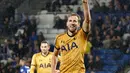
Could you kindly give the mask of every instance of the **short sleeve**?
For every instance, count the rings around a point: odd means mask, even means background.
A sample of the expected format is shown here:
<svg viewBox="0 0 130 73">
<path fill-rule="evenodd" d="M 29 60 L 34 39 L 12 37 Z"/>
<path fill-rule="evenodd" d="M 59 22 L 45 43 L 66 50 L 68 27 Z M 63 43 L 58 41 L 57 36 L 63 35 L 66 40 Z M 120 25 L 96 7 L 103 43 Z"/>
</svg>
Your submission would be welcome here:
<svg viewBox="0 0 130 73">
<path fill-rule="evenodd" d="M 56 36 L 55 43 L 55 47 L 58 51 L 60 48 L 59 41 L 57 40 L 59 40 L 58 36 Z"/>
<path fill-rule="evenodd" d="M 34 54 L 32 58 L 31 65 L 32 66 L 36 66 L 36 54 Z"/>
<path fill-rule="evenodd" d="M 83 39 L 86 40 L 87 40 L 88 34 L 89 33 L 86 33 L 82 28 L 79 30 L 80 36 L 83 36 Z"/>
</svg>

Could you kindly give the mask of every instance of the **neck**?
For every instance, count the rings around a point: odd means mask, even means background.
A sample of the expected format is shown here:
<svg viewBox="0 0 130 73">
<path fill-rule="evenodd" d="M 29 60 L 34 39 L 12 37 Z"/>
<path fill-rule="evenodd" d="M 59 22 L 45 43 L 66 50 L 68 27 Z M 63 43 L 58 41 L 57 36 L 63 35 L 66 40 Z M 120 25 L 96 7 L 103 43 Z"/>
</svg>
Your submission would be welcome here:
<svg viewBox="0 0 130 73">
<path fill-rule="evenodd" d="M 68 29 L 67 34 L 70 36 L 74 36 L 77 32 L 77 30 L 73 32 L 70 32 Z"/>
<path fill-rule="evenodd" d="M 44 52 L 40 53 L 44 56 L 47 56 L 49 52 L 47 51 L 48 52 Z"/>
</svg>

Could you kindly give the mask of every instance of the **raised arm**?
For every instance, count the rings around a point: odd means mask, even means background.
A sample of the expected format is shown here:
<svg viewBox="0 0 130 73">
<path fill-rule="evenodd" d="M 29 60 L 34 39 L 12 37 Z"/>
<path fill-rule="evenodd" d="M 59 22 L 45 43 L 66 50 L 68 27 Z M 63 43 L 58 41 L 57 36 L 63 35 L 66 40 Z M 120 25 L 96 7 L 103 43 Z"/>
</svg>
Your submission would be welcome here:
<svg viewBox="0 0 130 73">
<path fill-rule="evenodd" d="M 90 27 L 91 21 L 91 17 L 88 3 L 88 0 L 82 0 L 83 9 L 84 13 L 84 21 L 82 27 L 84 31 L 88 33 L 90 30 L 91 25 Z"/>
</svg>

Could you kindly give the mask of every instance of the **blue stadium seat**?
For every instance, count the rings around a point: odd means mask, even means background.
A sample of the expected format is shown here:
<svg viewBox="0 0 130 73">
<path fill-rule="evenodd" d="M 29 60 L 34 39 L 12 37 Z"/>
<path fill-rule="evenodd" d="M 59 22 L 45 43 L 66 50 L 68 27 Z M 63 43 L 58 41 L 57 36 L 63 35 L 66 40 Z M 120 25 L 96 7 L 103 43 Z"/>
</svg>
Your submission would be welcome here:
<svg viewBox="0 0 130 73">
<path fill-rule="evenodd" d="M 90 73 L 91 72 L 87 70 L 86 73 Z"/>
<path fill-rule="evenodd" d="M 94 72 L 97 73 L 107 73 L 104 71 L 96 71 L 98 72 Z"/>
<path fill-rule="evenodd" d="M 116 72 L 108 71 L 97 71 L 94 73 L 114 73 Z"/>
<path fill-rule="evenodd" d="M 103 61 L 105 65 L 111 65 L 109 66 L 117 65 L 117 62 L 114 60 L 105 60 Z"/>
<path fill-rule="evenodd" d="M 114 65 L 116 66 L 109 66 L 107 65 L 103 67 L 103 70 L 106 71 L 117 72 L 118 70 L 118 66 Z"/>
</svg>

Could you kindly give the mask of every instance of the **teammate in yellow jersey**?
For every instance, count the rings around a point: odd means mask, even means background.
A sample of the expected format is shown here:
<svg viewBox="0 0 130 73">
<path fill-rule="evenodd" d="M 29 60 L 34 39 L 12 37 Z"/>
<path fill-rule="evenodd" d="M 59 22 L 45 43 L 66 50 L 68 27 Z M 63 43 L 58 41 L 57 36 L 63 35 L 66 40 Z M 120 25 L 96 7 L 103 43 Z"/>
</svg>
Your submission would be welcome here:
<svg viewBox="0 0 130 73">
<path fill-rule="evenodd" d="M 46 41 L 42 41 L 41 44 L 40 49 L 41 47 L 41 52 L 39 53 L 34 54 L 32 58 L 31 65 L 30 73 L 35 73 L 35 69 L 37 73 L 51 73 L 51 66 L 52 56 L 52 52 L 49 52 L 50 46 Z M 56 72 L 58 73 L 58 71 Z"/>
<path fill-rule="evenodd" d="M 56 61 L 58 54 L 60 53 L 61 57 L 60 55 L 60 73 L 85 73 L 84 59 L 84 55 L 86 52 L 88 34 L 90 30 L 90 28 L 91 18 L 89 9 L 88 4 L 88 0 L 82 0 L 83 7 L 84 11 L 84 21 L 82 26 L 79 30 L 80 24 L 80 19 L 79 15 L 75 14 L 71 14 L 68 18 L 66 25 L 67 27 L 67 32 L 62 34 L 57 35 L 57 36 L 55 40 L 55 45 L 54 54 L 52 60 L 52 73 L 56 73 L 55 72 L 57 62 Z"/>
</svg>

